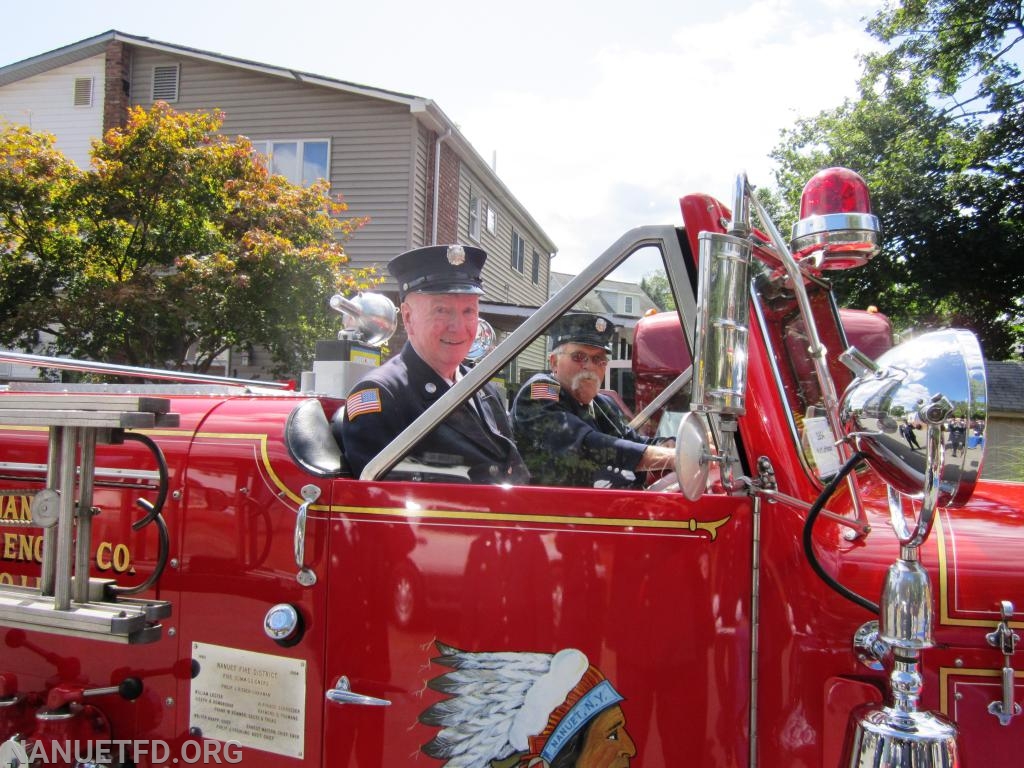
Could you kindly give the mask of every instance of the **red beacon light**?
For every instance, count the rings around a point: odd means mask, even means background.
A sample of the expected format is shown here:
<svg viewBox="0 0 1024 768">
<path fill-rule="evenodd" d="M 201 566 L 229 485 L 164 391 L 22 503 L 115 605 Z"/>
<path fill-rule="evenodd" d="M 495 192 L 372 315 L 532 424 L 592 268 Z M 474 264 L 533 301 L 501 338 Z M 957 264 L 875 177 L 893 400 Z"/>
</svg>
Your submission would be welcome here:
<svg viewBox="0 0 1024 768">
<path fill-rule="evenodd" d="M 819 172 L 806 183 L 801 197 L 800 220 L 794 225 L 791 247 L 795 259 L 801 262 L 811 258 L 815 267 L 822 270 L 838 270 L 862 266 L 879 252 L 879 221 L 871 212 L 869 193 L 864 179 L 852 170 L 840 167 L 833 167 Z"/>
</svg>

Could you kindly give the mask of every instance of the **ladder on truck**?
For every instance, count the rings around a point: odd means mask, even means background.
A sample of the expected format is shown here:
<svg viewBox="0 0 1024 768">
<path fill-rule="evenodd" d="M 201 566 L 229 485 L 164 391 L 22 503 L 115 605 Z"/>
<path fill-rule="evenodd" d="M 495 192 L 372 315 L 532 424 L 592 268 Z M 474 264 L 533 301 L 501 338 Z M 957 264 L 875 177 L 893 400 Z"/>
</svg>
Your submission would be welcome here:
<svg viewBox="0 0 1024 768">
<path fill-rule="evenodd" d="M 170 413 L 170 401 L 166 398 L 132 395 L 6 393 L 0 396 L 0 426 L 39 426 L 49 429 L 45 488 L 35 493 L 30 506 L 32 526 L 43 530 L 41 575 L 38 587 L 0 585 L 0 625 L 122 643 L 149 643 L 161 637 L 160 620 L 171 616 L 170 602 L 126 597 L 110 579 L 90 578 L 91 542 L 96 445 L 122 443 L 126 430 L 179 426 L 179 414 Z M 157 521 L 165 545 L 166 529 L 158 510 L 140 501 L 151 512 L 145 522 Z M 164 463 L 158 447 L 146 437 L 147 444 Z M 4 496 L 25 491 L 3 491 Z"/>
</svg>

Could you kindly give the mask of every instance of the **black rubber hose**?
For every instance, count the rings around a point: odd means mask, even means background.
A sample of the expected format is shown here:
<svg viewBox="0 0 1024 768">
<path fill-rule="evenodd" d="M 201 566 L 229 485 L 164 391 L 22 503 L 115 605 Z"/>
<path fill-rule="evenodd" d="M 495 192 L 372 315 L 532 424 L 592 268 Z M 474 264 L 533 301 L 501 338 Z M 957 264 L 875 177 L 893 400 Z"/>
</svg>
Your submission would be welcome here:
<svg viewBox="0 0 1024 768">
<path fill-rule="evenodd" d="M 813 548 L 812 533 L 814 524 L 820 513 L 839 485 L 866 455 L 859 451 L 854 453 L 824 489 L 812 505 L 808 513 L 803 530 L 803 548 L 809 564 L 818 576 L 830 587 L 841 595 L 877 616 L 879 612 L 879 605 L 859 595 L 841 584 L 825 571 L 818 560 Z"/>
<path fill-rule="evenodd" d="M 159 475 L 159 482 L 157 500 L 152 503 L 140 501 L 135 502 L 147 512 L 146 516 L 132 524 L 133 530 L 139 531 L 159 516 L 166 501 L 169 488 L 169 470 L 162 451 L 152 438 L 144 434 L 129 432 L 123 434 L 124 439 L 141 443 L 147 447 L 153 456 L 156 462 Z"/>
<path fill-rule="evenodd" d="M 169 471 L 162 449 L 148 436 L 140 433 L 124 432 L 124 439 L 141 443 L 147 447 L 155 459 L 159 475 L 159 482 L 157 499 L 154 503 L 144 499 L 137 499 L 136 504 L 146 511 L 146 515 L 132 524 L 132 530 L 139 531 L 151 524 L 156 524 L 158 536 L 158 548 L 157 559 L 154 569 L 148 578 L 138 585 L 127 587 L 114 585 L 110 590 L 119 595 L 134 595 L 152 587 L 162 575 L 168 561 L 170 548 L 169 531 L 161 513 L 167 497 L 169 488 Z"/>
<path fill-rule="evenodd" d="M 129 587 L 114 585 L 110 589 L 118 595 L 135 595 L 148 589 L 154 585 L 161 576 L 167 564 L 170 545 L 168 528 L 162 516 L 158 515 L 152 519 L 157 526 L 158 538 L 158 551 L 156 564 L 149 577 L 139 584 Z"/>
</svg>

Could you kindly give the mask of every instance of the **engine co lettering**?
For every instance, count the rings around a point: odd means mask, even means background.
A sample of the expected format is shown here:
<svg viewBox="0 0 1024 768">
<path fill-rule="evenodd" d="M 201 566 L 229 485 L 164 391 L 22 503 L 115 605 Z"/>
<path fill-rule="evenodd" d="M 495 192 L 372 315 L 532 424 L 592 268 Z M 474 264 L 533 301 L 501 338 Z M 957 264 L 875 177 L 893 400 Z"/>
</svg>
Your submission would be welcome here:
<svg viewBox="0 0 1024 768">
<path fill-rule="evenodd" d="M 17 561 L 29 561 L 42 562 L 42 554 L 43 536 L 35 534 L 28 534 L 17 532 L 4 532 L 0 549 L 3 559 Z"/>
<path fill-rule="evenodd" d="M 104 540 L 98 546 L 95 559 L 97 568 L 101 571 L 107 571 L 112 570 L 116 573 L 132 572 L 130 551 L 126 544 L 120 543 L 115 544 Z"/>
<path fill-rule="evenodd" d="M 31 561 L 42 564 L 43 535 L 35 533 L 26 533 L 19 531 L 4 530 L 0 535 L 0 559 L 8 561 Z M 111 571 L 118 573 L 134 573 L 130 548 L 126 544 L 107 541 L 103 541 L 98 544 L 95 555 L 96 568 L 102 572 Z"/>
<path fill-rule="evenodd" d="M 33 562 L 41 565 L 43 558 L 43 535 L 38 528 L 19 525 L 13 528 L 4 526 L 4 522 L 19 523 L 31 523 L 30 497 L 26 496 L 0 497 L 0 562 Z M 131 550 L 128 545 L 120 542 L 101 541 L 96 545 L 94 561 L 96 569 L 101 572 L 134 573 Z M 15 585 L 26 586 L 28 581 L 35 581 L 39 577 L 31 577 L 21 574 L 13 574 L 0 569 L 0 585 Z"/>
</svg>

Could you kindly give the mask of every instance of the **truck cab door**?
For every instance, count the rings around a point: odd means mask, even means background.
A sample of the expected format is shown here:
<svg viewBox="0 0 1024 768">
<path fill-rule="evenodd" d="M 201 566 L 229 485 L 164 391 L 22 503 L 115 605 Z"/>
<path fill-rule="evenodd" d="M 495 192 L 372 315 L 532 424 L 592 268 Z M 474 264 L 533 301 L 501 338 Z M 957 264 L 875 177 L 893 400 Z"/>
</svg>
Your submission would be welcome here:
<svg viewBox="0 0 1024 768">
<path fill-rule="evenodd" d="M 440 731 L 424 714 L 438 701 L 450 701 L 453 712 L 485 714 L 517 702 L 511 681 L 519 657 L 578 648 L 619 693 L 631 751 L 648 766 L 675 765 L 685 756 L 688 764 L 710 766 L 746 764 L 749 689 L 752 503 L 748 499 L 716 496 L 689 503 L 680 493 L 540 487 L 513 487 L 337 480 L 330 512 L 330 555 L 325 688 L 334 688 L 343 675 L 354 692 L 391 703 L 325 703 L 324 756 L 334 765 L 390 766 L 416 759 L 422 765 L 444 765 L 444 760 L 420 752 Z M 438 690 L 437 679 L 453 669 L 437 662 L 448 647 L 508 661 L 489 673 L 491 685 L 475 688 L 471 673 L 463 689 Z M 459 708 L 470 696 L 481 697 L 476 707 Z M 471 734 L 474 718 L 467 713 L 465 727 Z"/>
</svg>

